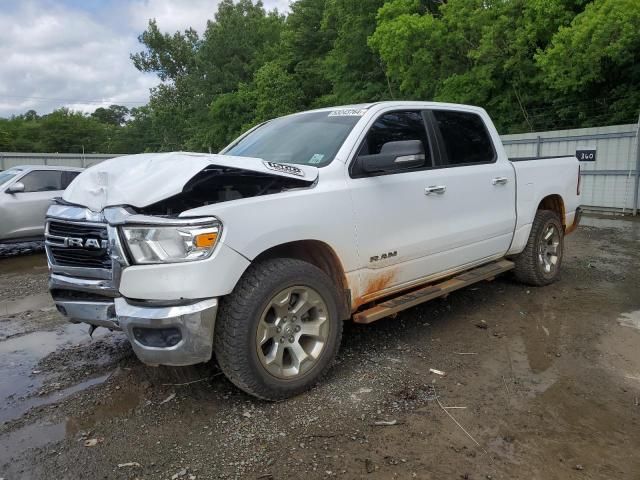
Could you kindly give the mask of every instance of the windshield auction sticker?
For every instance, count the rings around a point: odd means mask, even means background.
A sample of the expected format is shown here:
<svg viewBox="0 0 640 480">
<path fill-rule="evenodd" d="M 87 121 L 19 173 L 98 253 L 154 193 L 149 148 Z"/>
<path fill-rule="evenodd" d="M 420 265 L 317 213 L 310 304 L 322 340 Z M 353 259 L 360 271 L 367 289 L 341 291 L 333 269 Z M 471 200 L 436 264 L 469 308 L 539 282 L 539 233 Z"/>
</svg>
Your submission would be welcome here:
<svg viewBox="0 0 640 480">
<path fill-rule="evenodd" d="M 335 110 L 331 111 L 328 116 L 330 117 L 339 116 L 362 116 L 366 113 L 367 109 L 358 109 L 348 108 L 350 109 L 345 109 Z"/>
<path fill-rule="evenodd" d="M 263 161 L 264 165 L 268 168 L 275 171 L 288 174 L 295 175 L 301 177 L 305 176 L 304 172 L 299 168 L 289 164 L 284 164 L 271 162 L 267 161 Z"/>
</svg>

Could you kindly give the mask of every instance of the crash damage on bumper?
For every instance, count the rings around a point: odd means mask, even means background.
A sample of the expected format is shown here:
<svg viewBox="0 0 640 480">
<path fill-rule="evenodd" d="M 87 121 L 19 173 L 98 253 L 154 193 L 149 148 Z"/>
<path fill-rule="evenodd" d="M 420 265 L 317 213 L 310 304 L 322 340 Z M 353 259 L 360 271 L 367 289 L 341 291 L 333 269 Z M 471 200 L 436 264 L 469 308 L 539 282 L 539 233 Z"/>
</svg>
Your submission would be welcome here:
<svg viewBox="0 0 640 480">
<path fill-rule="evenodd" d="M 176 299 L 166 301 L 131 299 L 126 298 L 120 294 L 120 283 L 123 271 L 131 267 L 117 230 L 113 223 L 124 222 L 131 214 L 122 209 L 108 210 L 99 214 L 84 208 L 61 203 L 50 206 L 46 228 L 45 245 L 50 271 L 49 288 L 57 309 L 73 323 L 87 323 L 94 328 L 101 327 L 124 332 L 140 360 L 147 364 L 180 366 L 209 361 L 212 355 L 213 333 L 218 305 L 218 298 Z M 84 251 L 62 246 L 78 239 L 95 238 L 103 237 L 106 244 L 105 252 L 95 249 Z M 62 237 L 63 233 L 76 236 Z"/>
<path fill-rule="evenodd" d="M 183 217 L 184 212 L 197 207 L 254 196 L 274 194 L 295 188 L 309 188 L 317 180 L 318 172 L 315 167 L 279 169 L 259 159 L 180 153 L 150 154 L 116 158 L 106 161 L 82 173 L 48 210 L 45 231 L 45 245 L 50 271 L 50 291 L 58 310 L 72 321 L 124 332 L 140 360 L 147 364 L 181 366 L 209 361 L 213 352 L 213 335 L 219 297 L 228 293 L 250 262 L 221 241 L 222 226 L 215 217 Z M 211 252 L 196 261 L 148 261 L 135 257 L 127 231 L 171 228 L 180 229 L 180 236 L 190 229 L 199 233 L 206 226 L 213 235 Z M 224 275 L 212 275 L 212 271 L 224 272 Z"/>
<path fill-rule="evenodd" d="M 73 292 L 79 291 L 67 289 L 80 287 L 85 293 L 97 285 L 92 281 L 83 282 L 73 279 L 73 285 L 69 285 L 69 279 L 59 275 L 51 275 L 50 288 L 53 292 L 67 292 L 67 297 L 58 293 L 53 293 L 56 308 L 73 323 L 86 323 L 94 327 L 101 327 L 124 332 L 130 342 L 137 357 L 143 362 L 150 365 L 160 365 L 183 366 L 209 361 L 212 356 L 212 347 L 213 333 L 218 306 L 218 300 L 213 298 L 179 304 L 161 306 L 134 304 L 122 297 L 100 299 L 98 295 L 85 299 L 73 298 Z"/>
</svg>

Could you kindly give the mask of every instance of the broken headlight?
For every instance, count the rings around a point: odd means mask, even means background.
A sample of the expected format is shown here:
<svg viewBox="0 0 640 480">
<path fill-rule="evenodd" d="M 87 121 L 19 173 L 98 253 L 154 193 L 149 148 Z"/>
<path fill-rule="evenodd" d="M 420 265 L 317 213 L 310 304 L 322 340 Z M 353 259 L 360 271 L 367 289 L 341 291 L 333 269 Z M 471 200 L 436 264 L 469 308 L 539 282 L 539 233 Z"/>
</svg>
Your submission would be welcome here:
<svg viewBox="0 0 640 480">
<path fill-rule="evenodd" d="M 221 224 L 217 222 L 210 225 L 190 226 L 186 225 L 174 226 L 154 226 L 150 225 L 138 226 L 123 226 L 122 231 L 133 261 L 137 264 L 150 264 L 184 262 L 199 260 L 207 258 L 211 255 L 218 241 L 221 231 Z"/>
</svg>

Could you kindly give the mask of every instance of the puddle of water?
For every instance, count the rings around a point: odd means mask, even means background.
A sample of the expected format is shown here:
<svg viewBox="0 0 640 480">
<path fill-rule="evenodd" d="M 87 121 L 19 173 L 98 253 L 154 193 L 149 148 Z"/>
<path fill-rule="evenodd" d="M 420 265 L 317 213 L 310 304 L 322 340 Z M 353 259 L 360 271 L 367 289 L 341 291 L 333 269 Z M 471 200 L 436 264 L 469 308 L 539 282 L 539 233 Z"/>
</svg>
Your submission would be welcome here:
<svg viewBox="0 0 640 480">
<path fill-rule="evenodd" d="M 120 390 L 112 395 L 108 402 L 96 406 L 91 414 L 80 417 L 73 417 L 67 418 L 66 425 L 66 436 L 70 437 L 74 436 L 81 431 L 86 431 L 91 429 L 99 422 L 122 415 L 137 407 L 140 403 L 142 399 L 141 393 L 127 390 Z"/>
<path fill-rule="evenodd" d="M 640 310 L 632 312 L 620 314 L 622 315 L 618 318 L 618 323 L 622 326 L 628 327 L 640 330 Z"/>
<path fill-rule="evenodd" d="M 2 436 L 2 442 L 0 442 L 0 465 L 8 464 L 12 459 L 28 449 L 42 447 L 46 445 L 60 440 L 64 438 L 66 429 L 64 423 L 37 423 L 26 426 Z"/>
<path fill-rule="evenodd" d="M 3 316 L 18 314 L 26 311 L 47 310 L 55 309 L 52 298 L 48 292 L 35 295 L 31 295 L 26 297 L 14 300 L 8 300 L 0 301 L 0 315 L 5 315 Z"/>
<path fill-rule="evenodd" d="M 0 259 L 0 274 L 13 274 L 18 273 L 22 274 L 37 273 L 42 273 L 46 272 L 48 268 L 45 254 L 38 254 L 36 255 L 18 256 L 4 259 Z"/>
<path fill-rule="evenodd" d="M 0 466 L 8 463 L 28 449 L 41 448 L 49 444 L 68 438 L 72 438 L 82 431 L 91 430 L 98 423 L 122 415 L 138 406 L 142 400 L 142 393 L 135 391 L 121 390 L 111 396 L 108 403 L 98 405 L 90 414 L 79 417 L 68 417 L 64 422 L 56 423 L 38 422 L 30 424 L 4 435 L 0 435 Z M 105 375 L 87 381 L 65 390 L 63 396 L 68 397 L 73 393 L 105 381 L 110 375 Z M 50 402 L 59 401 L 59 397 Z"/>
<path fill-rule="evenodd" d="M 523 336 L 517 336 L 510 339 L 505 345 L 503 351 L 496 350 L 494 354 L 483 362 L 483 368 L 508 384 L 500 395 L 506 394 L 510 401 L 525 397 L 535 397 L 543 393 L 558 381 L 559 376 L 558 369 L 551 365 L 542 370 L 534 368 L 536 360 L 532 360 L 530 347 Z M 512 382 L 518 380 L 517 385 Z M 544 335 L 541 331 L 538 335 Z"/>
<path fill-rule="evenodd" d="M 88 344 L 92 341 L 87 332 L 87 325 L 81 325 L 69 324 L 58 331 L 39 331 L 0 342 L 0 421 L 6 421 L 5 411 L 15 407 L 17 401 L 26 396 L 36 393 L 42 385 L 43 379 L 40 375 L 33 376 L 32 372 L 39 361 L 50 353 L 67 346 L 84 343 Z M 94 338 L 107 335 L 108 330 L 95 332 Z"/>
<path fill-rule="evenodd" d="M 12 405 L 4 408 L 0 410 L 0 423 L 6 422 L 20 417 L 29 410 L 34 407 L 53 404 L 61 401 L 80 391 L 84 390 L 92 386 L 103 383 L 108 379 L 111 373 L 97 377 L 91 378 L 67 388 L 57 391 L 45 396 L 41 396 L 30 397 Z"/>
</svg>

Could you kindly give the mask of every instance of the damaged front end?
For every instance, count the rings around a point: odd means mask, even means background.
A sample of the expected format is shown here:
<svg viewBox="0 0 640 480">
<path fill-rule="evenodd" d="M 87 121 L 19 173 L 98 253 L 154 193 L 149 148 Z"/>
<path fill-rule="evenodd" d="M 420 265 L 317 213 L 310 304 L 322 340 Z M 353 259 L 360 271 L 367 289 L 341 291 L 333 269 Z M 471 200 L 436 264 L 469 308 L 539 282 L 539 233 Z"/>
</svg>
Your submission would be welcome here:
<svg viewBox="0 0 640 480">
<path fill-rule="evenodd" d="M 78 206 L 57 202 L 48 209 L 45 242 L 50 272 L 49 288 L 57 309 L 74 323 L 88 323 L 91 327 L 90 332 L 97 327 L 123 331 L 131 342 L 136 355 L 146 364 L 188 365 L 211 359 L 213 331 L 218 303 L 217 298 L 170 298 L 166 300 L 129 298 L 121 292 L 122 275 L 129 269 L 164 266 L 162 259 L 150 260 L 140 256 L 141 247 L 127 243 L 126 235 L 127 229 L 158 228 L 184 231 L 188 229 L 211 230 L 216 220 L 209 218 L 172 220 L 141 216 L 121 207 L 109 207 L 99 214 Z M 163 249 L 161 239 L 149 237 L 150 251 Z M 158 274 L 150 270 L 149 275 Z M 182 258 L 176 261 L 188 261 Z"/>
<path fill-rule="evenodd" d="M 141 213 L 147 215 L 177 215 L 185 211 L 213 204 L 247 198 L 280 193 L 288 190 L 310 187 L 315 182 L 299 178 L 293 178 L 289 176 L 280 176 L 272 174 L 235 168 L 212 165 L 199 172 L 185 184 L 181 192 L 171 197 L 157 202 L 137 210 Z"/>
<path fill-rule="evenodd" d="M 215 282 L 241 275 L 249 261 L 222 242 L 224 225 L 214 216 L 185 217 L 183 212 L 203 206 L 313 186 L 317 179 L 317 169 L 271 164 L 258 159 L 192 154 L 158 154 L 116 158 L 91 168 L 78 177 L 60 200 L 51 205 L 47 214 L 45 243 L 50 271 L 50 290 L 58 310 L 73 322 L 124 331 L 138 356 L 144 363 L 180 366 L 208 361 L 212 355 L 213 332 L 219 297 L 229 292 L 229 285 L 214 287 Z"/>
</svg>

